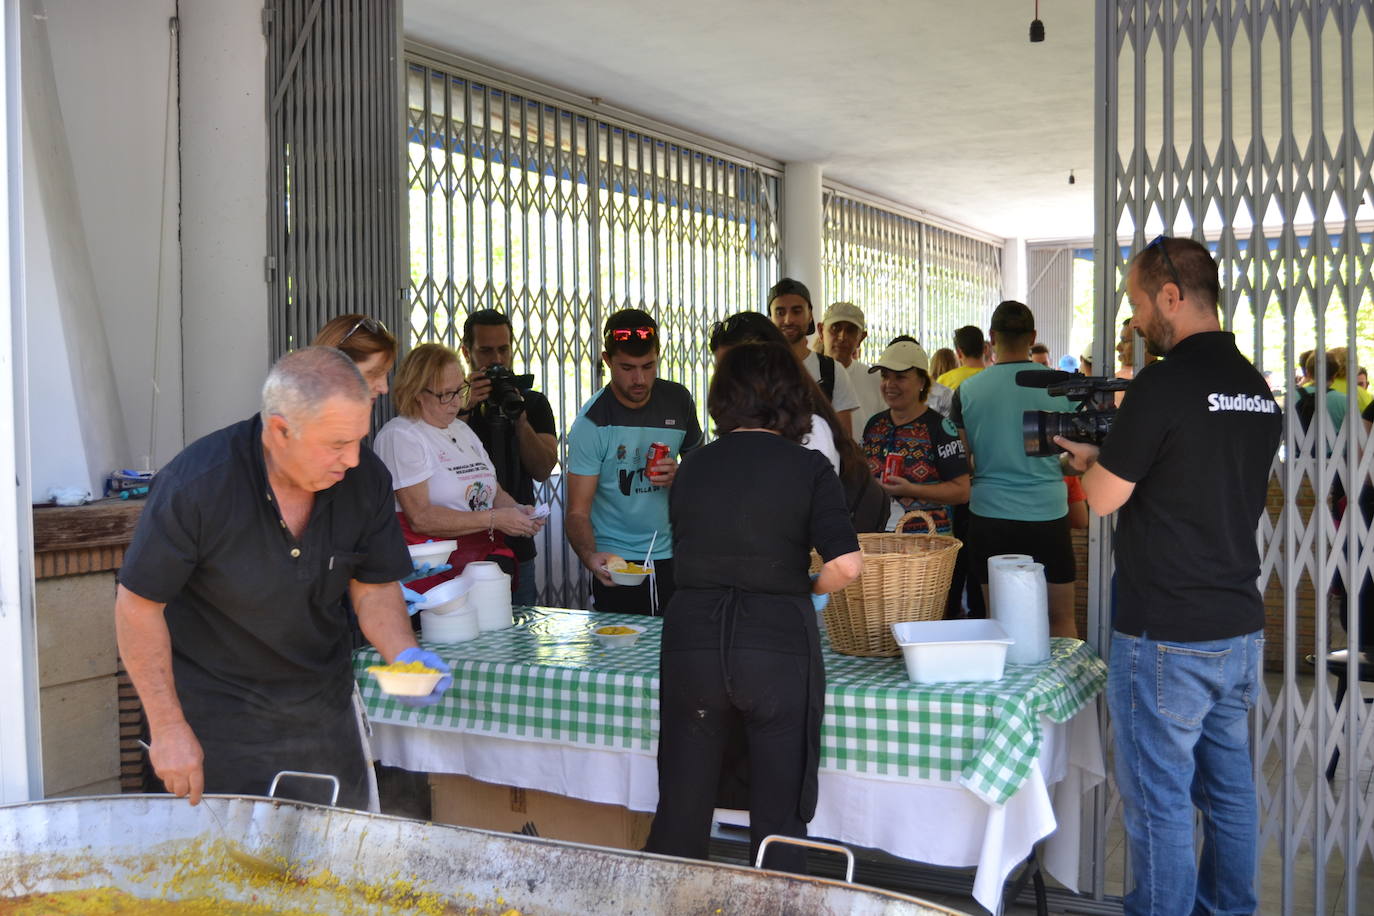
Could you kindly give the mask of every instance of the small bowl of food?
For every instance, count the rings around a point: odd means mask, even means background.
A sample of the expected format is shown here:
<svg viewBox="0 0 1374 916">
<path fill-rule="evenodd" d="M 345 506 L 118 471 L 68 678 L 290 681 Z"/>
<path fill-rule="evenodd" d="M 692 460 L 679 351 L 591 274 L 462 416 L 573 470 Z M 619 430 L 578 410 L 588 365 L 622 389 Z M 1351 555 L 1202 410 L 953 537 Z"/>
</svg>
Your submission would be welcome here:
<svg viewBox="0 0 1374 916">
<path fill-rule="evenodd" d="M 644 565 L 625 561 L 621 559 L 616 559 L 607 564 L 607 570 L 612 580 L 616 585 L 625 586 L 636 586 L 642 584 L 646 578 L 653 570 L 652 564 Z"/>
<path fill-rule="evenodd" d="M 429 667 L 418 661 L 369 666 L 368 670 L 376 679 L 383 692 L 393 696 L 426 696 L 430 694 L 443 676 L 443 672 Z"/>
<path fill-rule="evenodd" d="M 411 556 L 413 565 L 420 567 L 428 565 L 435 566 L 444 564 L 449 556 L 457 548 L 457 540 L 448 539 L 409 545 L 408 549 Z"/>
<path fill-rule="evenodd" d="M 627 647 L 633 645 L 644 631 L 646 627 L 635 625 L 607 625 L 595 628 L 592 632 L 594 637 L 604 646 L 608 648 L 614 648 Z"/>
</svg>

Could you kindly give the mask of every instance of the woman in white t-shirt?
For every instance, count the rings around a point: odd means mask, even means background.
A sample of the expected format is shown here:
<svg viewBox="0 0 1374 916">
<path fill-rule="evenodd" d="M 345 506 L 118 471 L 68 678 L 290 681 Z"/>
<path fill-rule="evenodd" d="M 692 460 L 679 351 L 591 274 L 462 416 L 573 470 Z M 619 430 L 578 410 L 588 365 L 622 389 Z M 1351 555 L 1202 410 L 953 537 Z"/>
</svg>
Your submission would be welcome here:
<svg viewBox="0 0 1374 916">
<path fill-rule="evenodd" d="M 520 505 L 499 485 L 490 457 L 474 432 L 457 417 L 464 380 L 456 353 L 440 344 L 420 344 L 407 354 L 396 374 L 392 398 L 399 415 L 387 423 L 376 436 L 374 449 L 392 474 L 397 513 L 408 544 L 434 539 L 456 538 L 458 545 L 449 558 L 452 570 L 409 585 L 419 593 L 444 580 L 457 576 L 470 561 L 493 559 L 514 576 L 514 555 L 503 539 L 505 535 L 532 536 L 542 528 L 544 520 L 530 517 L 534 507 Z"/>
</svg>

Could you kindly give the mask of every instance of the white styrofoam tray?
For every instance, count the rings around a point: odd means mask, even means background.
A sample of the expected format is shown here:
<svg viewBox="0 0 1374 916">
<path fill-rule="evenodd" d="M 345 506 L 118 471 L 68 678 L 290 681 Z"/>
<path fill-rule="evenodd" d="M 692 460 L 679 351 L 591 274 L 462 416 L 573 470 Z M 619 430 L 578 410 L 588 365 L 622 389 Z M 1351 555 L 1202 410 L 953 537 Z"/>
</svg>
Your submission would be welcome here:
<svg viewBox="0 0 1374 916">
<path fill-rule="evenodd" d="M 895 623 L 892 627 L 893 637 L 901 648 L 910 681 L 918 683 L 935 683 L 957 681 L 997 681 L 1003 676 L 1007 650 L 1013 641 L 997 621 L 989 619 L 971 619 Z"/>
</svg>

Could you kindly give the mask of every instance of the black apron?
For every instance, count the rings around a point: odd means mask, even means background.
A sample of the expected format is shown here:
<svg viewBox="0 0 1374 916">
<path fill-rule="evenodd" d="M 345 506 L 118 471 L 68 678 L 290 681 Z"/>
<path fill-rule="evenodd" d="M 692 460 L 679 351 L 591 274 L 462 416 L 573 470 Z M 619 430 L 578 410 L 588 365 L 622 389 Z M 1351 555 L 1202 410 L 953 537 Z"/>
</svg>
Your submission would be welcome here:
<svg viewBox="0 0 1374 916">
<path fill-rule="evenodd" d="M 709 620 L 715 630 L 714 647 L 719 651 L 720 671 L 726 693 L 734 700 L 734 686 L 730 677 L 729 656 L 742 621 L 756 638 L 761 628 L 774 628 L 792 637 L 800 636 L 806 660 L 806 738 L 802 788 L 798 801 L 797 814 L 804 824 L 812 819 L 817 805 L 820 732 L 824 709 L 825 678 L 815 611 L 809 597 L 754 593 L 736 589 L 679 589 L 671 609 L 671 615 L 699 615 Z M 749 764 L 748 749 L 743 722 L 737 722 L 728 740 L 717 791 L 717 807 L 745 810 L 749 808 Z M 700 646 L 676 646 L 671 626 L 666 621 L 662 651 Z"/>
</svg>

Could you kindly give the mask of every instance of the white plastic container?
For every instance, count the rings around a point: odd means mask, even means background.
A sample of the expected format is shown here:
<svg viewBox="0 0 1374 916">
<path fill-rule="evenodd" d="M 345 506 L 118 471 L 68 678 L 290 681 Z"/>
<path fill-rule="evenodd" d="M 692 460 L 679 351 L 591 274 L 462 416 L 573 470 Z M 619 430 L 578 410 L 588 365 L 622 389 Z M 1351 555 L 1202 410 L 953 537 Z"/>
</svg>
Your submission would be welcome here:
<svg viewBox="0 0 1374 916">
<path fill-rule="evenodd" d="M 421 595 L 422 599 L 416 606 L 420 611 L 428 611 L 437 616 L 459 611 L 467 607 L 471 582 L 460 576 L 445 581 L 434 586 Z"/>
<path fill-rule="evenodd" d="M 504 629 L 513 625 L 510 578 L 497 563 L 489 561 L 475 561 L 464 567 L 462 578 L 469 582 L 468 604 L 475 609 L 479 627 L 483 631 Z"/>
<path fill-rule="evenodd" d="M 893 637 L 901 648 L 910 681 L 921 684 L 966 681 L 997 681 L 1003 676 L 1007 650 L 1013 641 L 996 621 L 987 619 L 970 619 L 895 623 L 892 627 Z"/>
<path fill-rule="evenodd" d="M 457 548 L 457 541 L 450 539 L 409 545 L 408 549 L 414 565 L 439 565 L 444 564 L 449 556 Z"/>
<path fill-rule="evenodd" d="M 476 611 L 470 607 L 464 607 L 458 610 L 442 614 L 427 610 L 420 611 L 421 635 L 426 642 L 444 644 L 462 643 L 476 638 L 480 632 Z"/>
<path fill-rule="evenodd" d="M 426 673 L 416 672 L 394 672 L 384 666 L 372 666 L 367 669 L 375 678 L 384 693 L 394 696 L 428 696 L 443 676 L 443 672 L 435 671 Z"/>
<path fill-rule="evenodd" d="M 617 624 L 599 627 L 593 630 L 593 635 L 605 648 L 618 648 L 632 646 L 647 628 L 637 625 Z M 602 632 L 615 627 L 631 630 L 631 633 L 610 633 Z"/>
</svg>

